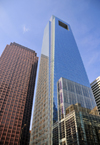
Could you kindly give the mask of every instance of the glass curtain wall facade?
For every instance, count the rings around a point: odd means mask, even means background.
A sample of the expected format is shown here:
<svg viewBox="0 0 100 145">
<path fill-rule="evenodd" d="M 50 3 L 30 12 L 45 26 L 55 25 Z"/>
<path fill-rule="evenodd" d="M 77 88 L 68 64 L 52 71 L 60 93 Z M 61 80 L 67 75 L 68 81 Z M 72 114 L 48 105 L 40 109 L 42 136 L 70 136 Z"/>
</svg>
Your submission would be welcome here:
<svg viewBox="0 0 100 145">
<path fill-rule="evenodd" d="M 40 67 L 38 81 L 36 96 L 34 112 L 33 119 L 33 124 L 30 143 L 31 145 L 35 145 L 34 142 L 39 145 L 39 144 L 43 145 L 43 140 L 45 141 L 44 143 L 50 145 L 54 144 L 52 139 L 55 134 L 53 134 L 59 130 L 57 127 L 54 131 L 53 126 L 56 126 L 59 120 L 58 120 L 57 93 L 57 84 L 58 80 L 62 77 L 69 80 L 77 83 L 86 87 L 90 88 L 90 85 L 88 79 L 82 60 L 76 43 L 69 24 L 65 22 L 54 16 L 52 16 L 46 27 L 44 32 L 42 50 L 41 54 Z M 48 57 L 48 61 L 46 61 L 47 65 L 47 73 L 45 74 L 47 79 L 47 84 L 45 87 L 47 86 L 47 93 L 44 98 L 48 98 L 47 107 L 45 106 L 46 111 L 47 109 L 48 123 L 46 126 L 48 134 L 50 133 L 50 136 L 48 136 L 48 141 L 46 141 L 46 138 L 42 139 L 42 136 L 39 135 L 39 132 L 42 130 L 37 127 L 37 133 L 38 134 L 34 135 L 36 123 L 39 119 L 39 127 L 43 118 L 45 118 L 41 113 L 42 117 L 41 119 L 39 114 L 36 120 L 36 114 L 38 107 L 42 106 L 42 110 L 43 108 L 43 103 L 39 106 L 37 107 L 38 103 L 42 101 L 41 100 L 37 101 L 37 98 L 43 97 L 43 92 L 41 92 L 41 96 L 37 95 L 40 90 L 39 89 L 39 85 L 41 85 L 45 82 L 42 76 L 41 78 L 40 75 L 44 70 L 41 65 L 42 61 L 42 56 Z M 40 84 L 40 79 L 42 82 L 42 84 Z M 56 138 L 59 135 L 57 134 Z M 90 105 L 91 107 L 92 109 L 92 105 Z M 45 129 L 44 132 L 46 132 Z M 39 140 L 38 141 L 38 142 L 35 141 Z"/>
<path fill-rule="evenodd" d="M 59 108 L 58 110 L 59 114 L 58 116 L 59 120 L 63 119 L 65 116 L 66 108 L 67 108 L 72 104 L 80 103 L 82 107 L 87 108 L 91 110 L 96 106 L 96 105 L 93 94 L 91 88 L 87 87 L 75 82 L 69 80 L 64 78 L 60 78 L 57 84 L 58 88 L 58 108 Z M 61 109 L 60 104 L 63 104 L 61 105 L 62 107 Z"/>
<path fill-rule="evenodd" d="M 86 145 L 84 144 L 88 145 L 92 144 L 96 145 L 100 143 L 100 139 L 99 135 L 100 123 L 99 124 L 100 117 L 97 108 L 93 108 L 96 106 L 93 94 L 91 90 L 91 88 L 87 87 L 75 82 L 69 80 L 64 78 L 60 78 L 57 84 L 58 88 L 57 87 L 58 93 L 57 91 L 58 97 L 58 121 L 53 127 L 53 144 L 56 145 L 60 144 L 61 145 Z M 88 135 L 90 134 L 91 136 Z"/>
<path fill-rule="evenodd" d="M 49 90 L 49 53 L 50 35 L 50 22 L 49 22 L 46 27 L 44 33 L 45 34 L 43 40 L 42 52 L 41 53 L 40 64 L 38 78 L 36 94 L 34 110 L 32 126 L 32 128 L 30 140 L 30 145 L 49 145 L 50 143 L 50 107 Z"/>
</svg>

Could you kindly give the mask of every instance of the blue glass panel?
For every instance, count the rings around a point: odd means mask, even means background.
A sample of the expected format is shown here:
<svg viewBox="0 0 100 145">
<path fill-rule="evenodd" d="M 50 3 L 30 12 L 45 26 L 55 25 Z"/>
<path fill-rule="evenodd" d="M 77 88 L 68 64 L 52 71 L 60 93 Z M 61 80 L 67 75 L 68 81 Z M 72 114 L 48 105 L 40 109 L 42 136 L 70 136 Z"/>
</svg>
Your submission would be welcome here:
<svg viewBox="0 0 100 145">
<path fill-rule="evenodd" d="M 57 84 L 58 80 L 62 77 L 67 79 L 78 83 L 85 86 L 90 87 L 90 86 L 86 72 L 77 46 L 74 38 L 70 27 L 69 24 L 66 23 L 62 21 L 64 23 L 68 25 L 68 30 L 60 26 L 58 22 L 61 21 L 61 20 L 55 17 L 55 30 L 54 35 L 55 33 L 54 40 L 55 44 L 54 49 L 54 101 L 57 108 Z M 75 100 L 74 101 L 75 103 Z"/>
</svg>

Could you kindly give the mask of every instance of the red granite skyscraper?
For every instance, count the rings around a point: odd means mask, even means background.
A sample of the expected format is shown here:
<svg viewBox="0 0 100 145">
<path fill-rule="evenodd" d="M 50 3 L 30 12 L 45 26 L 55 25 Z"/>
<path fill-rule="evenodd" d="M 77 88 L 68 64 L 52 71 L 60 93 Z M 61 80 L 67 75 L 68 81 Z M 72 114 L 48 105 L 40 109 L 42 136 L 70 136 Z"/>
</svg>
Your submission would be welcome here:
<svg viewBox="0 0 100 145">
<path fill-rule="evenodd" d="M 0 144 L 3 145 L 17 145 L 19 144 L 24 145 L 28 145 L 29 143 L 29 131 L 30 123 L 31 113 L 33 98 L 35 82 L 37 67 L 38 62 L 38 58 L 36 55 L 35 51 L 32 50 L 26 47 L 20 45 L 16 43 L 12 43 L 9 45 L 7 45 L 3 53 L 0 58 Z"/>
</svg>

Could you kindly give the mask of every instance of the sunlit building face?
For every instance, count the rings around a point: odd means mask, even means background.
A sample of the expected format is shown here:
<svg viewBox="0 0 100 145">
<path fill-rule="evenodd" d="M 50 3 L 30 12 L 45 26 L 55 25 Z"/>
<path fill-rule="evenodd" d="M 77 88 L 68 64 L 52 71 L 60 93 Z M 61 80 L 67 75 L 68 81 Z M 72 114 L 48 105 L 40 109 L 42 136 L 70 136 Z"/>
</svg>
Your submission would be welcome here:
<svg viewBox="0 0 100 145">
<path fill-rule="evenodd" d="M 81 103 L 82 107 L 87 107 L 92 110 L 95 106 L 95 101 L 94 101 L 87 75 L 80 55 L 78 48 L 73 35 L 69 24 L 65 22 L 54 16 L 52 16 L 50 20 L 46 26 L 44 32 L 42 48 L 41 54 L 40 65 L 37 88 L 35 104 L 34 110 L 33 123 L 31 137 L 30 141 L 30 145 L 41 144 L 49 145 L 53 144 L 56 145 L 60 144 L 59 131 L 59 124 L 65 116 L 65 112 L 66 108 L 70 106 L 72 104 Z M 67 93 L 63 90 L 59 93 L 58 89 L 63 89 L 63 84 L 68 87 L 66 91 L 68 91 L 68 95 L 66 95 Z M 57 105 L 60 100 L 61 104 Z M 59 98 L 57 102 L 57 100 L 58 96 Z M 65 93 L 64 95 L 63 97 L 63 93 Z M 90 96 L 89 94 L 91 94 L 91 98 Z M 62 137 L 61 140 L 63 139 Z"/>
<path fill-rule="evenodd" d="M 17 144 L 24 145 L 28 145 L 30 136 L 29 135 L 29 129 L 30 125 L 31 113 L 33 98 L 35 82 L 37 67 L 38 62 L 38 58 L 36 55 L 35 51 L 31 50 L 28 48 L 20 45 L 16 43 L 12 43 L 9 45 L 7 45 L 3 53 L 0 58 L 0 144 L 3 145 L 19 145 Z"/>
</svg>

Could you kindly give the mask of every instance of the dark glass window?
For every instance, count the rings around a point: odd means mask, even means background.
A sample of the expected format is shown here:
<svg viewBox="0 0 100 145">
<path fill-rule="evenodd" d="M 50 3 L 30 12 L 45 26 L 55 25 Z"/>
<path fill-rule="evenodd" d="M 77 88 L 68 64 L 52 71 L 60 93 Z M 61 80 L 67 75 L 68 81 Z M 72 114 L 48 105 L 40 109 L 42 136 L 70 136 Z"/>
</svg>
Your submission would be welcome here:
<svg viewBox="0 0 100 145">
<path fill-rule="evenodd" d="M 58 21 L 60 26 L 68 30 L 68 25 L 67 25 L 64 23 L 60 21 Z"/>
</svg>

